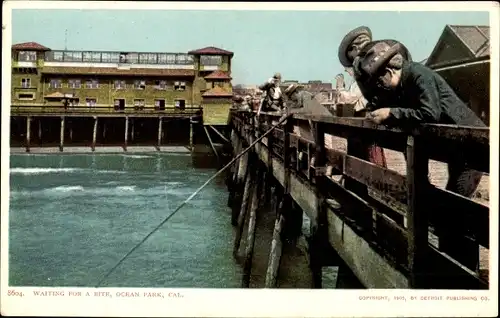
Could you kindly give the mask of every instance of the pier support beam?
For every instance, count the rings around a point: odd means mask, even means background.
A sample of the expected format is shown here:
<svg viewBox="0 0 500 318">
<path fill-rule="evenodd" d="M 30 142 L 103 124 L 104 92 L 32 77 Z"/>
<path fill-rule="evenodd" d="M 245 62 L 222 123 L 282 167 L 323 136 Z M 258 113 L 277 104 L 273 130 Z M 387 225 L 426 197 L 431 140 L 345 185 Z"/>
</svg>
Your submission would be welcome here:
<svg viewBox="0 0 500 318">
<path fill-rule="evenodd" d="M 248 209 L 248 203 L 250 196 L 252 188 L 253 178 L 253 172 L 248 170 L 246 177 L 241 208 L 238 216 L 237 223 L 236 233 L 233 246 L 233 255 L 236 259 L 239 249 L 245 221 Z"/>
<path fill-rule="evenodd" d="M 42 121 L 40 120 L 38 120 L 38 135 L 39 143 L 42 144 Z"/>
<path fill-rule="evenodd" d="M 256 179 L 253 185 L 252 198 L 250 209 L 250 215 L 247 234 L 247 240 L 245 254 L 245 259 L 243 269 L 242 288 L 248 288 L 250 283 L 251 270 L 252 266 L 253 254 L 255 242 L 256 223 L 257 217 L 257 211 L 259 208 L 259 193 L 261 180 L 260 179 L 261 175 L 260 170 L 257 172 Z"/>
<path fill-rule="evenodd" d="M 194 118 L 190 117 L 190 127 L 189 144 L 191 152 L 195 151 L 194 150 L 193 139 L 193 119 Z"/>
<path fill-rule="evenodd" d="M 30 152 L 30 142 L 31 120 L 32 120 L 31 116 L 29 116 L 27 117 L 26 132 L 26 152 Z"/>
<path fill-rule="evenodd" d="M 131 121 L 131 141 L 134 141 L 135 125 L 135 119 L 134 117 Z"/>
<path fill-rule="evenodd" d="M 282 253 L 282 245 L 281 234 L 284 222 L 284 217 L 282 213 L 283 212 L 284 200 L 282 199 L 278 206 L 277 217 L 275 223 L 271 248 L 268 265 L 266 273 L 265 288 L 277 288 L 277 281 Z"/>
<path fill-rule="evenodd" d="M 246 180 L 248 177 L 248 165 L 249 155 L 250 154 L 246 153 L 240 157 L 235 179 L 233 183 L 233 189 L 234 193 L 232 210 L 232 217 L 231 221 L 232 225 L 238 225 L 238 217 L 240 213 L 240 209 L 242 202 L 242 195 L 244 199 L 244 191 L 242 192 L 243 185 L 246 184 Z"/>
<path fill-rule="evenodd" d="M 158 135 L 157 150 L 159 151 L 161 150 L 162 136 L 162 126 L 163 118 L 161 117 L 159 117 L 158 130 Z"/>
<path fill-rule="evenodd" d="M 218 160 L 219 160 L 219 156 L 213 143 L 209 133 L 205 125 L 204 128 L 204 129 L 210 144 L 214 152 L 214 153 Z"/>
<path fill-rule="evenodd" d="M 59 149 L 62 153 L 64 145 L 64 141 L 65 117 L 63 116 L 61 117 L 60 134 L 60 144 Z"/>
<path fill-rule="evenodd" d="M 96 116 L 95 115 L 94 120 L 93 134 L 92 145 L 92 151 L 95 151 L 96 143 L 97 132 L 98 124 L 98 117 Z"/>
<path fill-rule="evenodd" d="M 125 118 L 125 130 L 124 141 L 124 145 L 123 147 L 124 151 L 127 151 L 128 135 L 129 118 L 127 115 Z"/>
<path fill-rule="evenodd" d="M 106 123 L 104 120 L 103 127 L 103 138 L 105 141 L 106 135 Z"/>
</svg>

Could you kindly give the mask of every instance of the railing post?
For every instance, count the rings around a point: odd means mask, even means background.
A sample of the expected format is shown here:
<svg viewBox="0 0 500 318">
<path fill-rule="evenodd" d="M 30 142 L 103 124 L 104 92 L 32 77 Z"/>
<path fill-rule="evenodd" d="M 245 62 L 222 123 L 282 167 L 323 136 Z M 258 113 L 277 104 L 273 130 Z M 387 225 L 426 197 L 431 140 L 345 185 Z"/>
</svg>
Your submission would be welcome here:
<svg viewBox="0 0 500 318">
<path fill-rule="evenodd" d="M 428 180 L 428 160 L 422 140 L 414 136 L 408 136 L 407 143 L 407 202 L 408 206 L 407 213 L 408 241 L 408 265 L 410 276 L 410 288 L 425 288 L 427 284 L 425 280 L 425 275 L 427 271 L 426 264 L 426 254 L 428 250 L 428 221 L 427 210 L 424 205 L 427 199 L 429 199 L 427 195 L 429 187 Z"/>
<path fill-rule="evenodd" d="M 290 161 L 291 163 L 290 156 L 291 154 L 290 149 L 290 133 L 293 132 L 293 123 L 291 119 L 292 118 L 288 118 L 285 123 L 284 128 L 284 145 L 283 150 L 284 172 L 284 188 L 285 196 L 289 194 L 290 192 L 289 186 L 290 172 Z"/>
<path fill-rule="evenodd" d="M 322 174 L 315 174 L 312 178 L 312 182 L 315 184 L 316 204 L 316 208 L 317 218 L 314 223 L 316 223 L 317 227 L 311 231 L 312 237 L 310 244 L 310 264 L 313 276 L 314 284 L 314 288 L 321 288 L 322 284 L 322 267 L 323 263 L 321 258 L 322 242 L 328 238 L 328 231 L 326 211 L 324 207 L 324 196 L 321 191 L 323 187 L 324 177 Z M 325 133 L 324 124 L 319 122 L 310 122 L 314 139 L 314 158 L 315 158 L 313 167 L 323 167 L 325 164 L 326 155 L 325 144 Z"/>
</svg>

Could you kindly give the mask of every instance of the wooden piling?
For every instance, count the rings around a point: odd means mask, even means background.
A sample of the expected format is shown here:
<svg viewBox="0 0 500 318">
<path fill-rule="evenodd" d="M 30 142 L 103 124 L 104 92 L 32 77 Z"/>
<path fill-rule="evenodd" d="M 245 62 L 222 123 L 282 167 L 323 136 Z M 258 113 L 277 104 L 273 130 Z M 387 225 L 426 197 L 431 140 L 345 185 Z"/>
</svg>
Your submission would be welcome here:
<svg viewBox="0 0 500 318">
<path fill-rule="evenodd" d="M 163 118 L 161 117 L 159 117 L 158 130 L 158 135 L 157 150 L 159 151 L 161 150 L 162 136 L 162 126 Z"/>
<path fill-rule="evenodd" d="M 284 217 L 282 213 L 284 203 L 283 199 L 279 204 L 277 213 L 278 213 L 273 233 L 273 237 L 271 245 L 271 248 L 268 265 L 266 273 L 265 288 L 277 288 L 277 281 L 282 252 L 282 246 L 281 233 L 284 221 Z"/>
<path fill-rule="evenodd" d="M 42 121 L 40 120 L 38 120 L 38 138 L 41 145 L 42 141 L 41 143 L 42 138 Z"/>
<path fill-rule="evenodd" d="M 63 116 L 61 117 L 60 134 L 60 144 L 59 149 L 62 153 L 63 150 L 64 144 L 64 137 L 65 121 L 65 117 Z"/>
<path fill-rule="evenodd" d="M 106 124 L 104 121 L 103 126 L 103 139 L 107 138 L 106 137 Z"/>
<path fill-rule="evenodd" d="M 27 117 L 26 134 L 26 152 L 30 152 L 30 142 L 31 120 L 32 120 L 31 116 L 29 116 Z"/>
<path fill-rule="evenodd" d="M 245 221 L 248 209 L 248 203 L 250 196 L 252 188 L 253 179 L 253 175 L 252 171 L 248 171 L 245 179 L 245 185 L 244 189 L 242 202 L 240 210 L 237 221 L 236 233 L 233 246 L 233 257 L 237 257 L 239 249 Z"/>
<path fill-rule="evenodd" d="M 135 120 L 136 119 L 132 118 L 131 123 L 131 141 L 134 141 L 135 125 Z"/>
<path fill-rule="evenodd" d="M 95 151 L 96 143 L 97 134 L 98 122 L 98 117 L 96 116 L 94 116 L 94 123 L 93 132 L 92 147 L 92 151 Z"/>
<path fill-rule="evenodd" d="M 194 118 L 190 117 L 190 127 L 189 144 L 191 152 L 195 151 L 194 150 L 193 139 L 193 119 Z"/>
<path fill-rule="evenodd" d="M 250 215 L 247 234 L 247 241 L 245 253 L 245 259 L 243 269 L 242 288 L 248 288 L 250 282 L 251 270 L 253 257 L 253 253 L 255 241 L 256 222 L 257 216 L 257 212 L 259 208 L 259 197 L 260 179 L 261 173 L 257 172 L 255 183 L 253 185 L 252 195 L 252 199 L 250 207 Z"/>
<path fill-rule="evenodd" d="M 205 125 L 204 127 L 203 127 L 209 141 L 211 147 L 214 153 L 218 160 L 219 160 L 219 156 L 213 143 L 209 133 Z"/>
<path fill-rule="evenodd" d="M 124 151 L 127 151 L 128 135 L 128 133 L 129 119 L 127 115 L 125 118 L 125 130 L 124 141 L 124 145 L 123 147 Z"/>
</svg>

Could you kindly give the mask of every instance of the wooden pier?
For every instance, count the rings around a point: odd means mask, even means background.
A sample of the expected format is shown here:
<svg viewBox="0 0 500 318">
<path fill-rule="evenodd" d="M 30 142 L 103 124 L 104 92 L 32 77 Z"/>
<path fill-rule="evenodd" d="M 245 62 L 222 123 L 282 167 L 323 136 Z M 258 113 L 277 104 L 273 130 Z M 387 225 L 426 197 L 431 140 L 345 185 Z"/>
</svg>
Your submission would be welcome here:
<svg viewBox="0 0 500 318">
<path fill-rule="evenodd" d="M 209 125 L 210 131 L 203 124 L 203 108 L 198 106 L 186 107 L 182 109 L 168 106 L 161 110 L 157 109 L 133 109 L 117 110 L 112 106 L 77 107 L 18 105 L 11 107 L 11 146 L 23 148 L 29 153 L 33 148 L 56 147 L 62 152 L 71 152 L 71 147 L 86 147 L 91 153 L 101 146 L 108 146 L 121 147 L 123 151 L 127 151 L 130 146 L 150 146 L 158 151 L 164 146 L 176 146 L 183 145 L 193 151 L 197 144 L 202 148 L 206 145 L 218 156 L 214 143 L 220 145 L 227 142 L 225 127 L 215 128 Z"/>
<path fill-rule="evenodd" d="M 259 142 L 233 166 L 232 175 L 228 183 L 230 192 L 229 204 L 232 208 L 232 223 L 237 228 L 233 248 L 236 255 L 241 241 L 246 240 L 243 287 L 247 287 L 252 270 L 252 253 L 255 237 L 255 220 L 262 211 L 259 206 L 273 198 L 276 217 L 274 233 L 272 237 L 265 287 L 272 288 L 277 286 L 283 237 L 295 238 L 301 235 L 302 213 L 310 220 L 308 239 L 308 259 L 314 282 L 313 288 L 322 288 L 322 273 L 332 264 L 331 259 L 340 259 L 339 272 L 349 270 L 365 288 L 476 289 L 488 289 L 488 279 L 478 271 L 479 249 L 489 249 L 489 207 L 473 200 L 434 186 L 428 182 L 426 166 L 430 159 L 446 162 L 457 156 L 464 156 L 471 168 L 489 174 L 489 128 L 476 128 L 445 125 L 423 125 L 409 131 L 378 126 L 363 118 L 327 117 L 295 115 Z M 356 139 L 406 154 L 406 176 L 360 159 L 349 153 L 325 147 L 325 133 L 352 141 Z M 264 112 L 257 118 L 253 112 L 234 111 L 230 120 L 232 127 L 231 142 L 236 155 L 279 121 L 279 116 Z M 293 127 L 301 123 L 312 123 L 314 140 L 307 140 L 293 133 Z M 348 180 L 367 189 L 364 193 L 348 186 L 341 179 Z M 241 235 L 247 223 L 247 238 Z"/>
</svg>

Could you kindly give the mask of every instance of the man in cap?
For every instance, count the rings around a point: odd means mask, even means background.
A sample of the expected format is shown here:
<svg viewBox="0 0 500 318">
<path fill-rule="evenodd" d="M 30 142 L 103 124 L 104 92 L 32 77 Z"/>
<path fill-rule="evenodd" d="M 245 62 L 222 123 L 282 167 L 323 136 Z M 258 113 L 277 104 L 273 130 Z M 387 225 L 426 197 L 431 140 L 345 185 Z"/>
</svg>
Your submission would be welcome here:
<svg viewBox="0 0 500 318">
<path fill-rule="evenodd" d="M 350 31 L 342 40 L 338 52 L 338 56 L 341 63 L 346 69 L 347 73 L 354 77 L 356 84 L 353 83 L 350 90 L 353 92 L 360 92 L 367 101 L 364 105 L 359 104 L 358 107 L 368 107 L 372 104 L 387 102 L 389 101 L 383 99 L 384 95 L 380 92 L 375 93 L 378 87 L 370 84 L 369 79 L 364 77 L 362 73 L 358 72 L 357 63 L 360 57 L 366 54 L 367 49 L 371 48 L 374 44 L 383 42 L 392 45 L 400 42 L 389 39 L 372 41 L 372 31 L 367 26 L 361 26 Z M 399 47 L 399 51 L 405 60 L 411 60 L 411 56 L 407 48 L 402 43 Z M 357 112 L 362 110 L 358 109 Z"/>
<path fill-rule="evenodd" d="M 283 98 L 282 93 L 280 87 L 281 77 L 281 73 L 275 73 L 273 77 L 259 87 L 260 90 L 265 92 L 265 96 L 262 101 L 260 106 L 261 110 L 268 111 L 281 111 L 283 107 Z"/>
<path fill-rule="evenodd" d="M 340 63 L 343 65 L 347 73 L 355 79 L 347 91 L 338 92 L 337 98 L 338 104 L 348 105 L 352 105 L 354 109 L 354 116 L 359 117 L 364 117 L 368 102 L 364 95 L 369 93 L 369 89 L 364 87 L 362 79 L 354 70 L 353 65 L 357 63 L 358 56 L 363 49 L 372 42 L 372 32 L 367 26 L 361 26 L 348 32 L 339 45 L 338 55 Z M 348 138 L 347 150 L 348 154 L 371 162 L 384 167 L 388 167 L 383 149 L 374 144 L 367 144 L 357 138 Z M 346 187 L 360 195 L 368 195 L 368 188 L 364 185 L 349 178 L 345 178 L 345 185 Z"/>
<path fill-rule="evenodd" d="M 441 76 L 432 70 L 421 64 L 404 60 L 399 52 L 400 48 L 398 43 L 392 46 L 385 43 L 378 43 L 371 48 L 360 62 L 360 70 L 368 76 L 383 90 L 392 94 L 398 102 L 395 107 L 387 107 L 376 109 L 370 113 L 371 118 L 377 125 L 381 123 L 408 128 L 421 123 L 428 123 L 451 124 L 482 127 L 486 126 L 481 120 L 457 95 Z M 467 197 L 472 196 L 480 181 L 482 173 L 469 169 L 459 154 L 455 161 L 448 164 L 449 178 L 446 189 Z"/>
<path fill-rule="evenodd" d="M 455 93 L 442 77 L 434 71 L 421 64 L 404 60 L 399 51 L 398 44 L 390 46 L 385 43 L 379 43 L 371 48 L 360 62 L 360 70 L 372 79 L 381 89 L 391 93 L 397 103 L 394 107 L 387 107 L 376 109 L 370 114 L 373 121 L 378 124 L 385 124 L 407 128 L 423 123 L 454 124 L 458 125 L 484 127 L 486 126 L 481 120 Z M 469 168 L 467 162 L 465 154 L 460 152 L 453 155 L 453 159 L 448 162 L 448 181 L 445 189 L 466 197 L 471 197 L 481 181 L 482 173 Z M 460 233 L 463 222 L 459 222 L 448 228 L 444 233 L 440 233 L 440 248 L 451 256 L 470 269 L 475 270 L 479 261 L 477 246 L 467 240 L 458 239 L 454 232 Z M 455 207 L 445 206 L 435 207 L 436 212 L 442 209 L 455 209 Z M 428 165 L 424 165 L 427 170 Z"/>
</svg>

